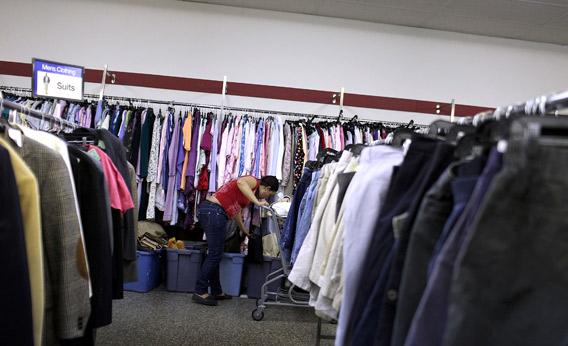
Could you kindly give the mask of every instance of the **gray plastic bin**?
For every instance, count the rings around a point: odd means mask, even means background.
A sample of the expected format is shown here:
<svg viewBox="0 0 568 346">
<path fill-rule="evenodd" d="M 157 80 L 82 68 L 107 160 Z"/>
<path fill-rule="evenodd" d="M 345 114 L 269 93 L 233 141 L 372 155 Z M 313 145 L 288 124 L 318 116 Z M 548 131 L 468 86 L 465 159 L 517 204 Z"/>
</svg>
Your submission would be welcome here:
<svg viewBox="0 0 568 346">
<path fill-rule="evenodd" d="M 166 287 L 168 291 L 183 292 L 194 292 L 196 282 L 201 271 L 201 267 L 203 260 L 203 251 L 197 250 L 191 250 L 185 249 L 181 250 L 175 249 L 167 249 L 167 274 Z"/>
</svg>

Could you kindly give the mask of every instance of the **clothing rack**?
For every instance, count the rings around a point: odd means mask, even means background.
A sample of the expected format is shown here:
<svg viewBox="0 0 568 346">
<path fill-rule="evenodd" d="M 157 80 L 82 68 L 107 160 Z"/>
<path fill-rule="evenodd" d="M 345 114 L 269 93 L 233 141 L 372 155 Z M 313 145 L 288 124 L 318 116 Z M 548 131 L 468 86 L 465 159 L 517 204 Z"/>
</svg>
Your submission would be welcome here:
<svg viewBox="0 0 568 346">
<path fill-rule="evenodd" d="M 481 122 L 492 119 L 500 120 L 502 117 L 507 118 L 513 115 L 553 115 L 558 116 L 560 110 L 568 108 L 568 90 L 556 94 L 540 96 L 523 103 L 519 103 L 497 108 L 493 111 L 485 112 L 480 113 L 472 117 L 465 117 L 460 119 L 459 124 L 472 123 L 475 125 Z"/>
<path fill-rule="evenodd" d="M 57 118 L 51 115 L 32 109 L 21 104 L 4 99 L 3 95 L 0 95 L 0 115 L 3 108 L 8 108 L 33 117 L 39 119 L 51 121 L 55 122 L 60 124 L 74 129 L 78 127 L 78 125 L 74 123 L 63 119 Z"/>
<path fill-rule="evenodd" d="M 197 108 L 201 108 L 213 110 L 221 110 L 221 106 L 216 105 L 189 103 L 176 101 L 168 101 L 151 99 L 133 98 L 117 96 L 104 96 L 105 100 L 109 101 L 126 102 L 133 104 L 137 103 L 149 105 L 162 105 Z M 338 116 L 319 115 L 281 111 L 276 111 L 238 107 L 230 107 L 224 106 L 223 111 L 231 111 L 249 113 L 254 113 L 272 115 L 281 115 L 287 117 L 295 117 L 309 119 L 313 118 L 336 121 L 338 120 Z M 408 125 L 407 123 L 387 121 L 366 119 L 356 119 L 361 123 L 380 123 L 386 126 L 398 127 Z M 12 87 L 0 86 L 0 90 L 21 94 L 31 95 L 31 90 L 27 88 Z M 85 94 L 84 97 L 89 102 L 98 100 L 99 95 L 89 94 Z M 427 125 L 412 124 L 413 126 L 422 129 L 428 129 Z"/>
</svg>

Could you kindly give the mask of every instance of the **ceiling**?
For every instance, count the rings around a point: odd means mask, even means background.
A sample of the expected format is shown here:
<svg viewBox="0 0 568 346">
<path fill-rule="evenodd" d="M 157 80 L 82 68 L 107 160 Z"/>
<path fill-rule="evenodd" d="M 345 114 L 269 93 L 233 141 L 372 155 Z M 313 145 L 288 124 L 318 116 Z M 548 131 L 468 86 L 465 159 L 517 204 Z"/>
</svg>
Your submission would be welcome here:
<svg viewBox="0 0 568 346">
<path fill-rule="evenodd" d="M 489 36 L 500 37 L 564 45 L 568 45 L 568 0 L 198 0 L 193 2 L 227 5 L 241 7 L 351 19 L 373 22 Z"/>
</svg>

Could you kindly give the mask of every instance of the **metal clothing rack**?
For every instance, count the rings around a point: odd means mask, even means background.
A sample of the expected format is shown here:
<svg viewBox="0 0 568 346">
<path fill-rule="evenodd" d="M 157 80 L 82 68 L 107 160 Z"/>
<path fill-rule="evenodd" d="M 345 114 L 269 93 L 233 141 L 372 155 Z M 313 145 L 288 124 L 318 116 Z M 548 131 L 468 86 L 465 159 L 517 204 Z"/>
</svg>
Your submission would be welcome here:
<svg viewBox="0 0 568 346">
<path fill-rule="evenodd" d="M 62 119 L 53 116 L 30 108 L 21 104 L 4 99 L 3 94 L 0 97 L 0 115 L 4 107 L 5 108 L 8 108 L 38 119 L 52 121 L 61 125 L 66 126 L 73 129 L 78 127 L 78 125 L 72 122 Z"/>
<path fill-rule="evenodd" d="M 472 123 L 476 125 L 487 120 L 493 119 L 498 120 L 512 116 L 519 115 L 538 115 L 542 116 L 547 115 L 559 116 L 559 111 L 568 108 L 568 90 L 556 94 L 540 96 L 523 103 L 519 103 L 496 108 L 494 111 L 484 112 L 478 114 L 472 117 L 465 117 L 460 119 L 459 124 Z"/>
<path fill-rule="evenodd" d="M 182 107 L 201 108 L 215 110 L 232 111 L 236 112 L 253 113 L 272 115 L 278 115 L 310 119 L 314 118 L 319 119 L 331 120 L 335 121 L 339 118 L 336 116 L 318 115 L 302 113 L 298 113 L 282 111 L 274 111 L 250 108 L 221 106 L 215 105 L 190 103 L 174 101 L 168 101 L 152 99 L 133 98 L 117 96 L 104 96 L 105 100 L 109 101 L 126 102 L 130 104 L 144 104 L 148 107 L 151 105 L 167 105 L 172 107 L 177 106 Z M 363 123 L 380 123 L 386 126 L 391 126 L 395 127 L 408 125 L 407 123 L 387 121 L 366 119 L 358 119 L 358 122 Z M 0 90 L 11 92 L 18 94 L 26 93 L 27 95 L 31 95 L 31 90 L 26 88 L 0 86 Z M 87 101 L 96 101 L 99 99 L 99 95 L 89 94 L 85 94 L 84 96 Z M 413 126 L 423 129 L 428 129 L 427 125 L 414 124 Z"/>
</svg>

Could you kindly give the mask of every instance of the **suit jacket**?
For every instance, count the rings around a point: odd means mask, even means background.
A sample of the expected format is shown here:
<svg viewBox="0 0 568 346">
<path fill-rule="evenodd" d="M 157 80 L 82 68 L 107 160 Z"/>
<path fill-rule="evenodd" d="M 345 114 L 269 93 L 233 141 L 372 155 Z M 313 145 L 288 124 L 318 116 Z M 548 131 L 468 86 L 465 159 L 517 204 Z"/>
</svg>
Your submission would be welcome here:
<svg viewBox="0 0 568 346">
<path fill-rule="evenodd" d="M 132 194 L 132 196 L 135 206 L 133 213 L 134 215 L 138 215 L 139 210 L 137 191 L 137 177 L 134 166 L 128 162 L 128 166 L 130 179 L 127 183 L 130 187 Z M 124 260 L 123 267 L 124 278 L 124 282 L 133 282 L 138 281 L 138 268 L 137 261 Z M 134 219 L 134 232 L 137 237 L 134 239 L 138 239 L 138 222 Z"/>
<path fill-rule="evenodd" d="M 40 215 L 40 209 L 38 183 L 36 178 L 28 166 L 11 146 L 11 141 L 0 137 L 0 145 L 7 149 L 10 154 L 12 165 L 14 169 L 19 195 L 20 205 L 22 214 L 28 266 L 30 278 L 34 339 L 35 343 L 39 344 L 42 338 L 44 305 L 45 301 L 44 296 L 44 278 L 43 255 Z"/>
<path fill-rule="evenodd" d="M 89 155 L 73 145 L 69 145 L 69 153 L 75 182 L 77 189 L 77 197 L 79 202 L 84 233 L 93 293 L 91 300 L 91 310 L 90 325 L 95 329 L 112 323 L 112 237 L 112 225 L 110 203 L 103 171 L 99 163 L 92 159 Z"/>
<path fill-rule="evenodd" d="M 114 233 L 114 245 L 113 258 L 115 258 L 113 268 L 113 299 L 122 299 L 123 295 L 124 267 L 132 268 L 132 263 L 127 262 L 137 262 L 136 251 L 136 243 L 135 224 L 136 220 L 134 210 L 128 210 L 123 216 L 118 213 L 112 212 L 112 216 Z M 104 151 L 111 159 L 126 182 L 130 182 L 130 177 L 127 164 L 126 150 L 118 138 L 107 130 L 103 129 L 94 130 L 90 129 L 81 128 L 75 130 L 74 133 L 84 133 L 93 136 L 104 143 Z"/>
<path fill-rule="evenodd" d="M 33 345 L 33 329 L 30 284 L 26 253 L 22 216 L 15 176 L 8 151 L 0 146 L 0 199 L 2 207 L 0 211 L 0 244 L 6 244 L 0 253 L 0 261 L 5 264 L 0 267 L 0 278 L 2 282 L 0 289 L 0 312 L 0 344 L 5 345 L 13 344 L 22 345 Z"/>
<path fill-rule="evenodd" d="M 22 148 L 15 148 L 34 173 L 39 183 L 44 254 L 46 290 L 45 303 L 46 314 L 45 321 L 45 343 L 50 344 L 56 343 L 58 339 L 82 337 L 90 315 L 89 288 L 89 283 L 87 278 L 81 276 L 81 270 L 77 255 L 81 242 L 79 216 L 76 211 L 75 202 L 75 196 L 71 188 L 69 172 L 65 163 L 59 154 L 45 146 L 24 136 Z"/>
</svg>

